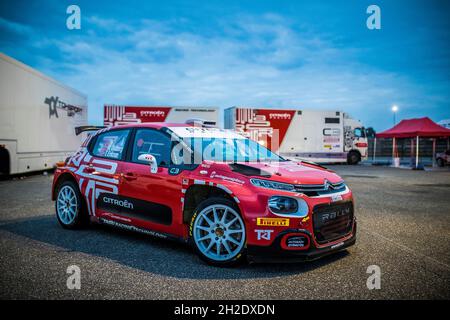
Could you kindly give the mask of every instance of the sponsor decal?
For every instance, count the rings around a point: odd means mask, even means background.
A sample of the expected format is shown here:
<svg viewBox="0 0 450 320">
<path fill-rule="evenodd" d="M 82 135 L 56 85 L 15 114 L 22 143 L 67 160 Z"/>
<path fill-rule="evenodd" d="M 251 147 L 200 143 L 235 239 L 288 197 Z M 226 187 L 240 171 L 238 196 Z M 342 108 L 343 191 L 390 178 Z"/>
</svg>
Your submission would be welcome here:
<svg viewBox="0 0 450 320">
<path fill-rule="evenodd" d="M 281 247 L 286 250 L 305 250 L 309 248 L 310 244 L 310 240 L 308 236 L 302 233 L 296 233 L 292 234 L 287 234 L 283 236 L 280 242 Z"/>
<path fill-rule="evenodd" d="M 256 229 L 255 231 L 257 235 L 257 240 L 271 240 L 271 236 L 274 230 L 266 230 Z"/>
<path fill-rule="evenodd" d="M 44 103 L 48 105 L 49 109 L 49 117 L 50 119 L 53 115 L 57 118 L 59 118 L 57 109 L 60 109 L 66 111 L 68 116 L 71 117 L 75 115 L 76 113 L 80 113 L 84 110 L 80 107 L 74 106 L 64 102 L 59 99 L 59 97 L 52 96 L 50 97 L 46 97 L 44 101 Z"/>
<path fill-rule="evenodd" d="M 289 237 L 286 242 L 287 247 L 304 247 L 307 243 L 307 241 L 305 237 L 303 236 L 291 236 L 293 237 Z"/>
<path fill-rule="evenodd" d="M 166 235 L 160 233 L 145 229 L 139 228 L 135 226 L 121 223 L 116 221 L 108 220 L 109 219 L 99 218 L 100 222 L 105 224 L 124 229 L 135 232 L 138 232 L 157 237 L 165 239 L 168 238 Z"/>
<path fill-rule="evenodd" d="M 338 137 L 340 136 L 340 129 L 338 128 L 324 128 L 323 131 L 323 135 L 329 137 L 333 137 L 331 136 Z M 339 138 L 338 139 L 339 141 Z"/>
<path fill-rule="evenodd" d="M 323 148 L 326 149 L 330 150 L 337 149 L 340 147 L 340 138 L 341 132 L 339 128 L 327 128 L 323 129 Z"/>
<path fill-rule="evenodd" d="M 146 117 L 164 117 L 165 119 L 166 112 L 161 110 L 141 110 L 140 112 L 140 116 L 145 118 Z"/>
<path fill-rule="evenodd" d="M 331 249 L 334 249 L 340 247 L 344 245 L 344 242 L 341 242 L 339 243 L 332 246 L 331 245 Z"/>
<path fill-rule="evenodd" d="M 257 223 L 255 223 L 259 226 L 289 226 L 289 219 L 285 218 L 257 218 Z"/>
<path fill-rule="evenodd" d="M 136 123 L 155 122 L 164 122 L 168 115 L 171 110 L 171 107 L 148 107 L 144 106 L 134 107 L 128 106 L 108 105 L 104 105 L 104 126 L 112 126 L 130 124 Z"/>
<path fill-rule="evenodd" d="M 233 182 L 235 183 L 242 184 L 246 183 L 244 181 L 237 178 L 230 177 L 219 174 L 218 174 L 214 171 L 213 171 L 210 176 L 210 178 L 214 178 L 221 179 L 225 181 Z"/>
<path fill-rule="evenodd" d="M 338 143 L 340 142 L 340 138 L 338 137 L 324 137 L 323 140 L 324 143 Z"/>
<path fill-rule="evenodd" d="M 121 195 L 109 194 L 101 194 L 97 202 L 97 208 L 105 212 L 121 216 L 126 218 L 139 219 L 144 221 L 166 225 L 171 225 L 172 221 L 172 210 L 167 206 L 157 203 L 134 198 L 126 197 Z"/>
<path fill-rule="evenodd" d="M 290 113 L 271 113 L 270 112 L 269 117 L 270 120 L 275 119 L 281 119 L 290 120 L 292 116 L 292 114 Z"/>
<path fill-rule="evenodd" d="M 111 198 L 104 196 L 102 200 L 103 200 L 103 202 L 126 208 L 130 209 L 134 209 L 133 203 L 128 201 L 129 200 L 120 200 Z"/>
<path fill-rule="evenodd" d="M 302 223 L 304 223 L 310 220 L 310 217 L 308 216 L 302 219 Z"/>
</svg>

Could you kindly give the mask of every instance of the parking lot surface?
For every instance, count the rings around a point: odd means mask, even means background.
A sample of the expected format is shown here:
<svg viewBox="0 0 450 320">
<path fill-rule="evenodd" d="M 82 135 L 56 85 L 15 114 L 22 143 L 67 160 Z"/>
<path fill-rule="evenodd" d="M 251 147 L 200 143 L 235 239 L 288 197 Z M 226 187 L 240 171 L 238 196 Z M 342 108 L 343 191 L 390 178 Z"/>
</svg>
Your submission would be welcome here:
<svg viewBox="0 0 450 320">
<path fill-rule="evenodd" d="M 329 166 L 342 176 L 354 192 L 358 225 L 357 244 L 347 250 L 311 263 L 281 264 L 255 264 L 226 269 L 207 266 L 185 245 L 101 226 L 93 226 L 80 231 L 63 230 L 58 224 L 54 215 L 54 203 L 50 200 L 52 175 L 34 175 L 19 179 L 0 181 L 0 299 L 38 298 L 43 299 L 450 299 L 450 172 L 446 170 L 429 172 L 370 166 Z M 81 271 L 81 290 L 67 289 L 67 266 L 78 265 Z M 381 289 L 368 290 L 366 283 L 368 277 L 367 268 L 375 264 L 381 268 Z"/>
</svg>

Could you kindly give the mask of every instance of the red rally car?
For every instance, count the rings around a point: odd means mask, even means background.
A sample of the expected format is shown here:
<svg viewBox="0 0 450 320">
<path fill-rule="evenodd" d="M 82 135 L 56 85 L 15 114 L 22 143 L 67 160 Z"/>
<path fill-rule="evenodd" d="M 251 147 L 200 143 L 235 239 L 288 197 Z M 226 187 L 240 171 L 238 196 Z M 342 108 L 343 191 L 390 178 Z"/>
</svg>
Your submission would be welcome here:
<svg viewBox="0 0 450 320">
<path fill-rule="evenodd" d="M 336 173 L 312 163 L 286 160 L 257 143 L 231 131 L 214 128 L 203 128 L 178 124 L 158 123 L 145 123 L 98 130 L 86 139 L 79 150 L 62 165 L 57 168 L 54 176 L 52 198 L 55 202 L 57 220 L 66 229 L 78 228 L 90 221 L 110 225 L 159 237 L 176 239 L 191 243 L 198 255 L 208 263 L 224 266 L 234 264 L 246 258 L 250 261 L 298 261 L 311 260 L 346 248 L 354 244 L 356 239 L 356 222 L 351 191 Z M 78 128 L 78 133 L 92 128 Z"/>
</svg>

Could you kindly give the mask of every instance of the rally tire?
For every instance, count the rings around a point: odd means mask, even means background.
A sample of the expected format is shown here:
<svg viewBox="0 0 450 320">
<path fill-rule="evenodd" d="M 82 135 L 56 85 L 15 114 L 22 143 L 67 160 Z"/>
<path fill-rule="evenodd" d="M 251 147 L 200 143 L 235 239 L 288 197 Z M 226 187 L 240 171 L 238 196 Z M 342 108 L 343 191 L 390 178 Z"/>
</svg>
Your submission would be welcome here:
<svg viewBox="0 0 450 320">
<path fill-rule="evenodd" d="M 82 227 L 86 225 L 88 221 L 88 217 L 84 208 L 81 194 L 76 183 L 72 181 L 65 181 L 58 186 L 55 204 L 56 217 L 61 226 L 66 229 L 77 229 Z"/>
<path fill-rule="evenodd" d="M 235 266 L 245 261 L 246 257 L 246 233 L 245 224 L 238 207 L 234 202 L 227 199 L 217 197 L 213 197 L 201 202 L 195 210 L 190 222 L 189 231 L 189 241 L 192 246 L 199 257 L 208 264 L 220 267 L 230 267 Z M 208 220 L 213 223 L 208 224 Z M 216 216 L 218 219 L 214 220 Z M 224 220 L 222 220 L 225 214 Z"/>
</svg>

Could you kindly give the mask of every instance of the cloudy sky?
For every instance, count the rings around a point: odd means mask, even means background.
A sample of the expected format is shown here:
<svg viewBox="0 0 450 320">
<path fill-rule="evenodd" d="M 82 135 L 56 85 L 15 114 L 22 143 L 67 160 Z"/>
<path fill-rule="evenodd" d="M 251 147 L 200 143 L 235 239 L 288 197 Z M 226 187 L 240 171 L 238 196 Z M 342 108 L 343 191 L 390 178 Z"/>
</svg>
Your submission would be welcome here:
<svg viewBox="0 0 450 320">
<path fill-rule="evenodd" d="M 218 106 L 224 108 L 235 105 L 289 108 L 344 110 L 378 131 L 391 127 L 393 121 L 390 108 L 394 103 L 400 107 L 399 118 L 430 116 L 435 122 L 450 116 L 450 1 L 383 1 L 379 0 L 315 1 L 282 0 L 172 1 L 64 1 L 60 0 L 36 1 L 1 0 L 0 5 L 0 51 L 15 58 L 88 95 L 89 101 L 89 118 L 92 124 L 102 124 L 102 107 L 104 103 L 129 105 Z M 67 30 L 66 25 L 66 7 L 76 3 L 81 9 L 81 30 Z M 370 30 L 366 27 L 367 7 L 376 3 L 381 9 L 381 30 Z"/>
</svg>

